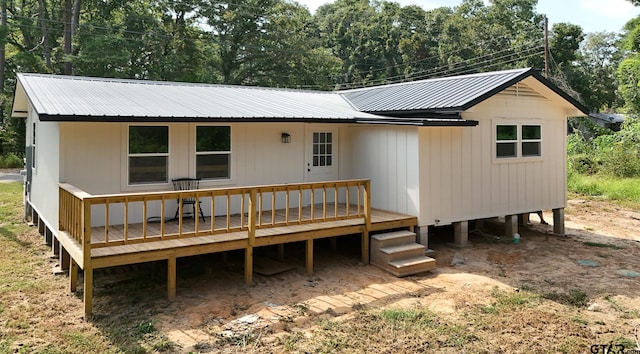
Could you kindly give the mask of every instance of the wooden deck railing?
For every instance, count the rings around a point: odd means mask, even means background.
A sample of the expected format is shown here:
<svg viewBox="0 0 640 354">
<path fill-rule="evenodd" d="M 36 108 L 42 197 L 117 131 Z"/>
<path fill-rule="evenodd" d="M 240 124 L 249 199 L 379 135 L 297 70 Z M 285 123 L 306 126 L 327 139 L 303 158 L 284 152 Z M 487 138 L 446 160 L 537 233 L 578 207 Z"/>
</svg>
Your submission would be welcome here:
<svg viewBox="0 0 640 354">
<path fill-rule="evenodd" d="M 367 199 L 370 184 L 369 180 L 346 180 L 340 181 L 271 185 L 247 187 L 204 189 L 197 190 L 135 193 L 104 195 L 91 195 L 69 184 L 60 184 L 60 230 L 69 233 L 82 247 L 94 248 L 181 238 L 204 236 L 246 231 L 251 245 L 257 229 L 358 218 L 364 218 L 366 223 L 370 215 Z M 186 222 L 183 214 L 183 205 L 177 201 L 189 198 L 195 199 L 194 219 Z M 205 222 L 198 218 L 198 204 L 207 205 L 212 214 Z M 91 225 L 92 213 L 99 213 L 102 226 L 96 227 Z M 165 217 L 179 207 L 176 219 Z M 160 215 L 152 215 L 151 209 Z M 92 229 L 95 237 L 91 239 Z"/>
</svg>

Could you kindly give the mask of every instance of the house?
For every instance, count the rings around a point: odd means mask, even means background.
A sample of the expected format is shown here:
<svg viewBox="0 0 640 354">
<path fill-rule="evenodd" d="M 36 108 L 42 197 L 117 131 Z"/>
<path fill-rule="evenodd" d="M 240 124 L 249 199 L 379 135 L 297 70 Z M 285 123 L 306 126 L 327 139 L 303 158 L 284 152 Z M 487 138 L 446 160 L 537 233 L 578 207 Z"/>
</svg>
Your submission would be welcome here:
<svg viewBox="0 0 640 354">
<path fill-rule="evenodd" d="M 334 92 L 92 78 L 29 74 L 18 74 L 12 115 L 27 120 L 27 158 L 26 207 L 28 213 L 60 255 L 63 267 L 70 269 L 71 288 L 75 290 L 78 267 L 84 270 L 85 314 L 91 314 L 92 270 L 101 267 L 157 260 L 168 260 L 168 297 L 175 297 L 175 258 L 244 248 L 246 280 L 251 282 L 252 248 L 306 240 L 307 271 L 312 272 L 314 239 L 362 233 L 362 259 L 369 262 L 369 241 L 373 242 L 372 262 L 388 262 L 390 267 L 417 267 L 422 260 L 407 264 L 377 253 L 387 239 L 371 235 L 384 230 L 410 229 L 418 235 L 400 235 L 423 244 L 399 247 L 424 254 L 430 226 L 454 225 L 456 244 L 466 246 L 469 221 L 505 216 L 507 235 L 516 233 L 518 216 L 541 210 L 553 209 L 555 233 L 564 234 L 563 211 L 566 204 L 566 149 L 567 117 L 587 115 L 585 108 L 533 69 L 521 69 L 434 79 Z M 172 178 L 193 177 L 201 179 L 198 191 L 173 191 Z M 179 201 L 194 197 L 206 218 L 187 219 Z"/>
</svg>

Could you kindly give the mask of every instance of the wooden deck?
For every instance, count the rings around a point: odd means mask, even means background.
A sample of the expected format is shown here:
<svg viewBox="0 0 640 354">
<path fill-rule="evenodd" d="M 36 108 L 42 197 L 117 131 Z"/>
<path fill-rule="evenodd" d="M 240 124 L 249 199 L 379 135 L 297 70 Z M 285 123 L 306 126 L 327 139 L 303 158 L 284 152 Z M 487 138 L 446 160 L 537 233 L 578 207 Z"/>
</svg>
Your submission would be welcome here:
<svg viewBox="0 0 640 354">
<path fill-rule="evenodd" d="M 165 222 L 165 231 L 169 236 L 161 237 L 159 223 L 147 223 L 147 239 L 156 242 L 140 242 L 142 238 L 142 223 L 129 225 L 129 244 L 92 248 L 91 255 L 93 268 L 99 268 L 158 260 L 167 259 L 167 253 L 171 253 L 177 257 L 181 257 L 243 249 L 248 246 L 248 236 L 246 231 L 240 231 L 203 236 L 181 237 L 177 236 L 179 227 L 177 220 Z M 294 225 L 257 229 L 255 233 L 254 247 L 273 245 L 354 234 L 359 234 L 363 232 L 364 218 L 342 220 L 311 223 L 305 223 Z M 417 217 L 375 209 L 371 209 L 371 231 L 386 230 L 398 228 L 411 228 L 416 225 Z M 101 244 L 105 241 L 104 227 L 93 227 L 92 232 L 92 243 Z M 115 242 L 122 239 L 124 225 L 110 226 L 110 239 Z M 195 219 L 185 219 L 183 223 L 183 234 L 192 235 L 195 229 Z M 234 216 L 231 220 L 231 226 L 238 226 L 241 216 Z M 214 220 L 217 228 L 223 228 L 226 224 L 226 220 Z M 198 221 L 209 229 L 212 221 L 208 216 L 204 222 Z M 284 215 L 285 210 L 278 210 L 276 215 Z"/>
<path fill-rule="evenodd" d="M 417 217 L 370 208 L 370 183 L 367 179 L 313 183 L 185 191 L 177 191 L 94 196 L 69 185 L 60 185 L 60 226 L 54 241 L 59 244 L 62 265 L 69 269 L 71 291 L 76 290 L 78 269 L 83 269 L 85 318 L 91 316 L 93 269 L 163 260 L 167 260 L 168 296 L 172 300 L 176 295 L 176 258 L 237 250 L 245 250 L 245 280 L 249 285 L 253 280 L 253 248 L 304 241 L 307 273 L 313 273 L 313 240 L 318 239 L 357 234 L 361 235 L 362 263 L 369 264 L 369 238 L 371 232 L 401 228 L 412 229 L 417 223 Z M 203 219 L 183 217 L 181 211 L 177 220 L 160 220 L 153 222 L 147 217 L 150 203 L 162 203 L 161 216 L 177 207 L 176 200 L 195 197 L 197 204 L 203 201 L 210 203 L 210 210 L 216 210 L 214 204 L 226 206 L 226 214 Z M 92 211 L 103 210 L 106 226 L 91 226 Z M 129 223 L 129 211 L 142 204 L 142 222 Z M 115 204 L 122 209 L 124 223 L 110 226 L 109 221 L 117 218 L 111 214 Z M 275 208 L 285 200 L 285 208 Z"/>
</svg>

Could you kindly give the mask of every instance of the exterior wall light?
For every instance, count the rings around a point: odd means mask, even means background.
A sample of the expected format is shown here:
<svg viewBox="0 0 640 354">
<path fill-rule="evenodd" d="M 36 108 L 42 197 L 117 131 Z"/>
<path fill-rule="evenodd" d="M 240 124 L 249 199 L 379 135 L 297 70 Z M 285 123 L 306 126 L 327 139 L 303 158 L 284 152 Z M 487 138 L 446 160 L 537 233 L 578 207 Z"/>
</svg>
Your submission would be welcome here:
<svg viewBox="0 0 640 354">
<path fill-rule="evenodd" d="M 291 143 L 291 135 L 289 133 L 283 132 L 281 135 L 282 144 L 283 143 Z"/>
</svg>

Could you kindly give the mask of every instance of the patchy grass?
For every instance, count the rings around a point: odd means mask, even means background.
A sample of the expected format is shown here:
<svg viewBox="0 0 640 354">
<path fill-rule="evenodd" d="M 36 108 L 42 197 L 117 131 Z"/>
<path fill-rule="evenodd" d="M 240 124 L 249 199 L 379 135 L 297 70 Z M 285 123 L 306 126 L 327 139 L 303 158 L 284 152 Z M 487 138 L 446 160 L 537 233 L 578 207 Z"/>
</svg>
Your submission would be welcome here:
<svg viewBox="0 0 640 354">
<path fill-rule="evenodd" d="M 624 178 L 624 179 L 599 176 L 589 176 L 576 174 L 572 174 L 568 181 L 567 187 L 570 192 L 576 193 L 584 196 L 599 197 L 616 202 L 622 205 L 635 210 L 640 210 L 640 178 Z"/>
<path fill-rule="evenodd" d="M 51 257 L 50 246 L 46 245 L 43 238 L 34 227 L 29 227 L 23 220 L 22 183 L 0 183 L 0 353 L 140 353 L 175 350 L 175 346 L 161 333 L 156 330 L 153 315 L 145 306 L 131 306 L 120 299 L 130 297 L 149 298 L 148 293 L 155 292 L 142 282 L 132 282 L 131 286 L 117 290 L 125 293 L 118 296 L 109 296 L 109 288 L 101 285 L 103 278 L 95 279 L 97 296 L 94 309 L 99 313 L 109 313 L 108 317 L 100 314 L 90 322 L 82 320 L 82 308 L 81 291 L 76 294 L 68 292 L 68 278 L 64 276 L 53 276 L 52 268 L 58 260 Z"/>
</svg>

